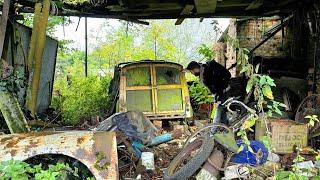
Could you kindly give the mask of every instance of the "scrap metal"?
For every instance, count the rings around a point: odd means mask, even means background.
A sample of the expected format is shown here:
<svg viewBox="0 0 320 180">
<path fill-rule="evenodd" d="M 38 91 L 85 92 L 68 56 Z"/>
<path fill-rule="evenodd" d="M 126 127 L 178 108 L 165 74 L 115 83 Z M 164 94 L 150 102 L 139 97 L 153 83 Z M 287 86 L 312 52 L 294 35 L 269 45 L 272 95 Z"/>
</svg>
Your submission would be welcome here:
<svg viewBox="0 0 320 180">
<path fill-rule="evenodd" d="M 42 132 L 23 134 L 18 134 L 4 135 L 0 136 L 0 161 L 17 160 L 25 161 L 26 160 L 39 155 L 48 154 L 55 154 L 68 156 L 78 160 L 84 164 L 91 172 L 97 180 L 108 179 L 118 179 L 118 170 L 117 147 L 115 133 L 109 132 L 76 131 L 71 131 L 69 132 Z"/>
</svg>

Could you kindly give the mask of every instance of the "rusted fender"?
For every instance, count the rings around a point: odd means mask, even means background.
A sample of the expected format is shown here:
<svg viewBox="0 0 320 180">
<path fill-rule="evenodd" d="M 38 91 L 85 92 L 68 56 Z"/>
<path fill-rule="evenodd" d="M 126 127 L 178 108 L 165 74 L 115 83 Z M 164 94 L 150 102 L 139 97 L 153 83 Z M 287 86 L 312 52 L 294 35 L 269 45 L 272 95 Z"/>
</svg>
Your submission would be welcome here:
<svg viewBox="0 0 320 180">
<path fill-rule="evenodd" d="M 118 169 L 117 146 L 115 133 L 111 132 L 74 131 L 67 132 L 41 132 L 22 134 L 0 135 L 0 161 L 5 161 L 13 159 L 23 161 L 35 156 L 45 154 L 62 154 L 76 159 L 83 163 L 90 170 L 97 180 L 107 179 L 109 180 L 118 179 Z"/>
</svg>

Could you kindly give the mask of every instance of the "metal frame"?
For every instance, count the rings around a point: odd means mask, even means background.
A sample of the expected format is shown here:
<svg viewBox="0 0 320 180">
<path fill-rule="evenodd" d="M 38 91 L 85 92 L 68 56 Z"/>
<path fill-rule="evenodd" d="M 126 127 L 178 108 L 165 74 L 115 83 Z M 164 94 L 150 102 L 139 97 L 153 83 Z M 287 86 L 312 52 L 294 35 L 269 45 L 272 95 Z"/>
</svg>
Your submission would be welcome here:
<svg viewBox="0 0 320 180">
<path fill-rule="evenodd" d="M 122 112 L 128 111 L 125 106 L 126 102 L 126 90 L 151 90 L 152 96 L 152 112 L 143 112 L 147 117 L 151 119 L 171 119 L 188 117 L 192 116 L 191 112 L 187 114 L 186 113 L 187 106 L 189 106 L 189 111 L 191 111 L 191 106 L 189 100 L 187 103 L 187 97 L 189 97 L 189 93 L 184 72 L 182 72 L 183 68 L 181 65 L 173 63 L 167 63 L 163 61 L 155 61 L 151 62 L 147 61 L 143 61 L 140 63 L 130 63 L 125 65 L 121 67 L 120 78 L 120 82 L 119 105 L 119 111 Z M 178 110 L 170 111 L 159 111 L 158 106 L 158 100 L 157 96 L 158 90 L 162 89 L 181 89 L 182 97 L 182 109 Z M 136 68 L 139 67 L 150 67 L 151 84 L 148 86 L 134 86 L 126 87 L 126 78 L 124 74 L 130 69 Z M 157 85 L 157 81 L 156 70 L 157 67 L 170 67 L 175 68 L 180 71 L 180 84 L 168 85 Z"/>
</svg>

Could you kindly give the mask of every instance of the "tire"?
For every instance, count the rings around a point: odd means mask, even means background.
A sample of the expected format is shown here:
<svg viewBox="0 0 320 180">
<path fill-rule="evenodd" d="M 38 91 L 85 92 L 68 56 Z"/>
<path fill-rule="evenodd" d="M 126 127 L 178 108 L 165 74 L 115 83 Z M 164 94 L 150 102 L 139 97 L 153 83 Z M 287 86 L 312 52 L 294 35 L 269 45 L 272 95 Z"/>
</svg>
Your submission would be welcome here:
<svg viewBox="0 0 320 180">
<path fill-rule="evenodd" d="M 210 155 L 214 147 L 214 142 L 213 138 L 207 135 L 208 136 L 203 136 L 199 137 L 195 140 L 186 146 L 171 162 L 168 168 L 164 170 L 164 179 L 167 180 L 183 180 L 188 178 L 194 174 L 202 165 L 208 158 Z M 176 169 L 184 159 L 185 157 L 189 157 L 190 153 L 192 150 L 196 150 L 199 149 L 196 155 L 195 155 L 182 167 L 176 171 Z"/>
<path fill-rule="evenodd" d="M 224 133 L 232 132 L 231 129 L 229 129 L 226 125 L 217 123 L 211 123 L 213 124 L 208 124 L 208 125 L 196 130 L 196 131 L 191 134 L 186 141 L 184 145 L 184 149 L 189 143 L 191 143 L 193 139 L 197 137 L 199 135 L 210 135 L 212 137 L 213 134 L 209 131 L 214 128 L 215 128 L 219 129 L 217 128 L 221 128 L 226 132 Z"/>
</svg>

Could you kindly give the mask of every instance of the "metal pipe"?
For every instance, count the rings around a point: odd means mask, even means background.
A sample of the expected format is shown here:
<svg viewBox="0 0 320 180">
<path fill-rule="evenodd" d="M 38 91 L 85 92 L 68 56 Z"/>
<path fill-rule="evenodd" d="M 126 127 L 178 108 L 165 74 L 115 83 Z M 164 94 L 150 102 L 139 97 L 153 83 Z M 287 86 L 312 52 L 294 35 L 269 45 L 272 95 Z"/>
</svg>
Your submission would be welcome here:
<svg viewBox="0 0 320 180">
<path fill-rule="evenodd" d="M 88 36 L 87 31 L 87 17 L 85 17 L 85 77 L 89 76 L 88 75 L 88 39 L 87 34 Z"/>
</svg>

